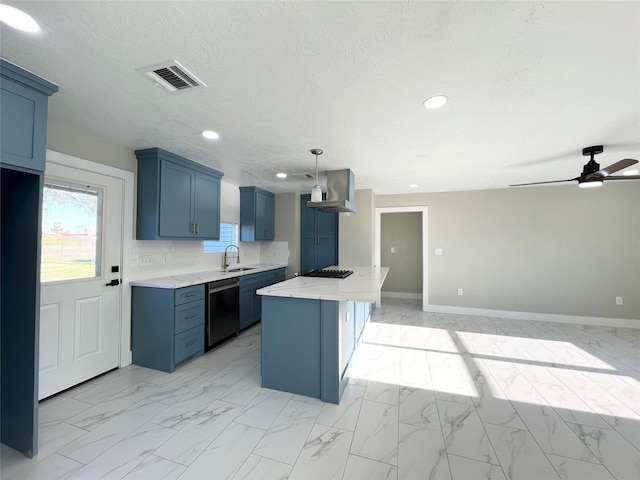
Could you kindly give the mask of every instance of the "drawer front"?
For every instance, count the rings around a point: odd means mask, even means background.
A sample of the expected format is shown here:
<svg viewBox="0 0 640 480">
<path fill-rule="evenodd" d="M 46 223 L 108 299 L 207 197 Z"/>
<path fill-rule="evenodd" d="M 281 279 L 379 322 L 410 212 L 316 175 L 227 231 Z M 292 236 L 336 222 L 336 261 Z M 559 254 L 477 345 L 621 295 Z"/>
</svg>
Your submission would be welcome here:
<svg viewBox="0 0 640 480">
<path fill-rule="evenodd" d="M 269 284 L 277 283 L 285 280 L 285 273 L 284 269 L 279 269 L 277 270 L 269 271 L 268 274 L 268 278 Z"/>
<path fill-rule="evenodd" d="M 241 276 L 239 280 L 240 282 L 240 288 L 254 285 L 263 284 L 267 281 L 268 275 L 267 277 L 267 272 L 262 272 L 260 273 L 250 274 Z"/>
<path fill-rule="evenodd" d="M 179 334 L 174 337 L 174 363 L 177 364 L 190 357 L 204 352 L 204 324 Z"/>
<path fill-rule="evenodd" d="M 204 299 L 204 294 L 205 288 L 204 284 L 198 285 L 182 288 L 175 290 L 175 305 L 181 305 L 185 303 L 194 301 Z"/>
<path fill-rule="evenodd" d="M 205 308 L 204 304 L 204 300 L 199 300 L 199 301 L 187 303 L 176 307 L 174 320 L 175 322 L 175 334 L 177 334 L 204 323 Z"/>
</svg>

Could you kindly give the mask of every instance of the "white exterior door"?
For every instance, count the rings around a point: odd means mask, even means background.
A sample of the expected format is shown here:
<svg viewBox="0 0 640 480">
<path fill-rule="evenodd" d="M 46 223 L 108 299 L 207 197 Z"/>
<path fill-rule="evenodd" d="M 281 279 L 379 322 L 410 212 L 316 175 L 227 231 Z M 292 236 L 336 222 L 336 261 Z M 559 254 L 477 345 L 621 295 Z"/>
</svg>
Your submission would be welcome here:
<svg viewBox="0 0 640 480">
<path fill-rule="evenodd" d="M 122 287 L 119 283 L 122 273 L 123 183 L 122 179 L 47 162 L 43 200 L 43 223 L 41 273 L 41 289 L 39 398 L 42 399 L 117 367 L 119 363 Z"/>
</svg>

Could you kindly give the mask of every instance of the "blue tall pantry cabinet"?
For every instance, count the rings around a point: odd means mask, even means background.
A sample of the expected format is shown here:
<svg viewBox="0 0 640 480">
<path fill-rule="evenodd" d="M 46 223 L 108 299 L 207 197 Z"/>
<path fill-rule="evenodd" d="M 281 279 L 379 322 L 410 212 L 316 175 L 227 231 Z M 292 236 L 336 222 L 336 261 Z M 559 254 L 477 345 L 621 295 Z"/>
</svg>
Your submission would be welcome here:
<svg viewBox="0 0 640 480">
<path fill-rule="evenodd" d="M 338 264 L 338 214 L 323 212 L 307 207 L 307 203 L 310 199 L 310 194 L 301 195 L 301 237 L 300 270 L 303 272 L 313 269 L 319 269 Z"/>
<path fill-rule="evenodd" d="M 38 398 L 40 283 L 40 250 L 42 195 L 45 165 L 48 97 L 58 90 L 57 86 L 7 61 L 0 59 L 0 234 L 1 238 L 0 255 L 1 274 L 0 279 L 0 349 L 0 440 L 5 444 L 32 457 L 37 454 L 38 438 Z"/>
</svg>

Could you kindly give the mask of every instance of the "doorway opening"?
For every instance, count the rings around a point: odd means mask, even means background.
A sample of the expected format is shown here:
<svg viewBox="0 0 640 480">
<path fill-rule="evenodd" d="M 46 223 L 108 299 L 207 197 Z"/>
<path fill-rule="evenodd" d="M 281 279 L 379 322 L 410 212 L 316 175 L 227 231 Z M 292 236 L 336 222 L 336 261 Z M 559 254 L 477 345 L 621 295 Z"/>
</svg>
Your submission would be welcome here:
<svg viewBox="0 0 640 480">
<path fill-rule="evenodd" d="M 378 266 L 382 266 L 382 214 L 417 212 L 420 214 L 422 239 L 421 246 L 421 262 L 422 290 L 418 295 L 421 295 L 423 312 L 425 311 L 428 304 L 428 206 L 408 206 L 406 207 L 381 207 L 375 209 L 375 261 Z"/>
</svg>

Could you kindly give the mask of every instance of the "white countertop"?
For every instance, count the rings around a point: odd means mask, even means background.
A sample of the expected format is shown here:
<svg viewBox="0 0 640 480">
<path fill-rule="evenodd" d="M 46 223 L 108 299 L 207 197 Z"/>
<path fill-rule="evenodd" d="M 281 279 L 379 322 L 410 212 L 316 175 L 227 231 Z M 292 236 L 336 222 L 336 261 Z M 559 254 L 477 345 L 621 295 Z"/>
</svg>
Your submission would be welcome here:
<svg viewBox="0 0 640 480">
<path fill-rule="evenodd" d="M 247 275 L 260 272 L 282 268 L 286 268 L 286 265 L 264 264 L 258 264 L 254 265 L 242 265 L 238 267 L 231 267 L 229 270 L 236 268 L 249 268 L 249 270 L 238 272 L 234 272 L 218 270 L 212 270 L 192 273 L 138 280 L 130 282 L 130 286 L 138 286 L 171 289 L 176 289 L 204 283 Z"/>
<path fill-rule="evenodd" d="M 311 277 L 297 277 L 260 289 L 256 293 L 260 295 L 271 296 L 340 301 L 352 301 L 370 303 L 375 303 L 388 271 L 388 267 L 351 267 L 342 265 L 337 267 L 330 267 L 346 270 L 354 270 L 353 274 L 344 279 L 335 279 Z"/>
</svg>

